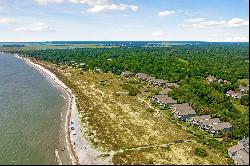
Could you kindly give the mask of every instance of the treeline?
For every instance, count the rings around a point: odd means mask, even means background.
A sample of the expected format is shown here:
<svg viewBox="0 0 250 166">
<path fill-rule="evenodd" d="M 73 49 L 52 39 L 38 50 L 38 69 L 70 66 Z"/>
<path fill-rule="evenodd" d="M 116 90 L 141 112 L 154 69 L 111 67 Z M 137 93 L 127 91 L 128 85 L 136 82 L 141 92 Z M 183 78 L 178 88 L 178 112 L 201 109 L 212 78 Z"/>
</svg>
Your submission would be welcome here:
<svg viewBox="0 0 250 166">
<path fill-rule="evenodd" d="M 59 64 L 73 65 L 85 69 L 99 69 L 105 72 L 110 71 L 119 75 L 123 71 L 128 70 L 136 73 L 143 72 L 154 75 L 155 77 L 167 80 L 171 82 L 178 82 L 181 86 L 169 94 L 180 102 L 189 102 L 196 109 L 199 114 L 210 114 L 215 117 L 218 117 L 224 121 L 230 121 L 233 125 L 233 131 L 230 133 L 232 138 L 239 139 L 249 135 L 249 121 L 249 112 L 243 114 L 236 109 L 225 94 L 228 89 L 235 89 L 238 87 L 237 80 L 242 79 L 249 78 L 249 50 L 248 45 L 244 44 L 235 45 L 229 44 L 221 44 L 180 45 L 163 48 L 111 48 L 93 49 L 87 48 L 83 49 L 45 50 L 28 51 L 20 53 L 39 59 Z M 205 79 L 209 74 L 228 81 L 232 83 L 221 85 L 217 83 L 210 85 L 206 84 Z"/>
<path fill-rule="evenodd" d="M 118 74 L 125 70 L 129 70 L 133 72 L 144 72 L 155 75 L 157 77 L 166 79 L 172 82 L 177 82 L 187 77 L 199 76 L 204 77 L 211 75 L 236 83 L 239 78 L 248 78 L 249 69 L 248 68 L 248 57 L 249 51 L 247 46 L 242 46 L 212 45 L 196 46 L 185 45 L 181 46 L 174 46 L 167 48 L 113 48 L 93 49 L 89 48 L 83 49 L 44 50 L 25 52 L 34 57 L 56 63 L 69 64 L 73 61 L 87 64 L 83 68 L 92 69 L 97 67 L 104 71 L 111 71 Z"/>
</svg>

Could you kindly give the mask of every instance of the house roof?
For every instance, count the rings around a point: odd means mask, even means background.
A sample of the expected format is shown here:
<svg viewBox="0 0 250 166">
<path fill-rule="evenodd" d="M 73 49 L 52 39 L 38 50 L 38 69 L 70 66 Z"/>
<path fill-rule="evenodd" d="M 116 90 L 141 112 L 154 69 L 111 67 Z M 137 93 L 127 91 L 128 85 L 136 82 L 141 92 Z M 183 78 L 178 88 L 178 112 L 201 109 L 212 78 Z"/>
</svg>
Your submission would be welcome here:
<svg viewBox="0 0 250 166">
<path fill-rule="evenodd" d="M 231 153 L 235 153 L 244 148 L 241 144 L 237 144 L 237 145 L 231 147 L 227 150 Z"/>
<path fill-rule="evenodd" d="M 214 124 L 212 126 L 214 130 L 222 130 L 226 128 L 230 128 L 233 126 L 228 122 L 220 122 L 222 123 Z"/>
<path fill-rule="evenodd" d="M 154 98 L 157 98 L 155 99 L 160 100 L 158 101 L 164 104 L 173 104 L 177 103 L 177 101 L 166 95 L 155 95 Z"/>
<path fill-rule="evenodd" d="M 195 115 L 196 114 L 195 110 L 188 110 L 184 111 L 179 111 L 179 115 Z"/>
<path fill-rule="evenodd" d="M 146 78 L 148 75 L 144 73 L 138 73 L 135 75 L 139 78 Z"/>
<path fill-rule="evenodd" d="M 249 154 L 244 150 L 239 150 L 238 153 L 240 155 L 240 159 L 241 159 L 244 165 L 249 165 Z"/>
<path fill-rule="evenodd" d="M 126 75 L 124 76 L 128 75 L 132 75 L 135 74 L 129 71 L 125 71 L 121 73 L 123 74 L 121 75 Z"/>
<path fill-rule="evenodd" d="M 239 87 L 240 90 L 248 91 L 249 89 L 249 87 L 241 85 Z"/>
<path fill-rule="evenodd" d="M 181 111 L 192 110 L 192 107 L 187 103 L 183 103 L 185 104 L 177 104 L 173 105 L 177 108 L 177 110 Z"/>
<path fill-rule="evenodd" d="M 155 81 L 157 79 L 155 77 L 149 76 L 147 78 L 148 81 Z"/>
<path fill-rule="evenodd" d="M 174 107 L 176 107 L 178 112 L 179 112 L 180 115 L 183 115 L 196 114 L 194 109 L 187 103 L 183 103 L 185 104 L 175 104 Z"/>
<path fill-rule="evenodd" d="M 230 95 L 235 95 L 235 92 L 232 90 L 230 90 L 226 93 Z"/>
<path fill-rule="evenodd" d="M 211 80 L 214 81 L 218 79 L 214 76 L 209 75 L 206 79 L 209 80 Z"/>
<path fill-rule="evenodd" d="M 156 79 L 155 81 L 159 83 L 163 83 L 163 84 L 167 83 L 167 81 L 162 79 Z"/>
<path fill-rule="evenodd" d="M 167 86 L 170 87 L 175 87 L 176 88 L 180 86 L 176 83 L 167 83 Z"/>
<path fill-rule="evenodd" d="M 170 88 L 166 88 L 159 92 L 160 95 L 167 95 L 170 90 L 171 92 L 171 89 Z"/>
<path fill-rule="evenodd" d="M 235 95 L 236 97 L 241 98 L 243 94 L 241 92 L 237 92 Z"/>
<path fill-rule="evenodd" d="M 245 138 L 247 139 L 243 139 L 239 141 L 240 144 L 245 145 L 249 145 L 249 137 Z"/>
<path fill-rule="evenodd" d="M 221 122 L 219 118 L 213 118 L 215 119 L 203 120 L 202 119 L 202 123 L 205 125 L 215 124 Z"/>
<path fill-rule="evenodd" d="M 153 97 L 158 99 L 159 98 L 169 97 L 166 95 L 156 95 Z"/>
<path fill-rule="evenodd" d="M 200 121 L 206 119 L 210 119 L 212 117 L 209 115 L 203 115 L 201 116 L 195 116 L 194 119 L 196 121 Z"/>
</svg>

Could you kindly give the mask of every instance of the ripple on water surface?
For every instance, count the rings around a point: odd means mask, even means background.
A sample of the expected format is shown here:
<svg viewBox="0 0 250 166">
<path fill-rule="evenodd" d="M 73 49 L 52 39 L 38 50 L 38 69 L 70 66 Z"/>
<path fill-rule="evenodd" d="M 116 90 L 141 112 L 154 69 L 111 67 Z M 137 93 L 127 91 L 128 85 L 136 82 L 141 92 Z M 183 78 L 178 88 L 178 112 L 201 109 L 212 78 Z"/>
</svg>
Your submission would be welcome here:
<svg viewBox="0 0 250 166">
<path fill-rule="evenodd" d="M 65 105 L 65 101 L 58 90 L 41 74 L 23 61 L 9 54 L 4 54 L 0 53 L 0 164 L 56 164 L 55 148 L 64 149 L 64 143 L 59 141 L 59 135 L 62 130 L 61 126 L 61 111 Z M 62 156 L 64 163 L 68 162 L 67 156 Z"/>
</svg>

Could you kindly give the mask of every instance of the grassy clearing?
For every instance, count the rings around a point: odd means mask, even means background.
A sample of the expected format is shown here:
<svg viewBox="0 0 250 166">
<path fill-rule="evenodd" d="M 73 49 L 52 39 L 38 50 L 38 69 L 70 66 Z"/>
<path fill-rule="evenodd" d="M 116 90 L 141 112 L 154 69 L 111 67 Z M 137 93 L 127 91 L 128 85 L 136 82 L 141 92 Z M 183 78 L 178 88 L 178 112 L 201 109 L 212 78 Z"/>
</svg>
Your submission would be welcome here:
<svg viewBox="0 0 250 166">
<path fill-rule="evenodd" d="M 125 149 L 151 145 L 156 145 L 170 143 L 179 140 L 186 140 L 195 139 L 193 135 L 184 130 L 178 125 L 171 120 L 162 116 L 155 117 L 154 115 L 158 108 L 152 107 L 149 98 L 160 90 L 159 88 L 153 87 L 143 83 L 136 82 L 133 78 L 128 80 L 111 73 L 98 73 L 91 71 L 84 71 L 76 68 L 59 66 L 45 62 L 41 62 L 49 69 L 53 72 L 73 90 L 77 98 L 77 102 L 80 114 L 81 120 L 85 129 L 85 135 L 94 146 L 108 153 L 112 151 L 118 151 L 121 149 Z M 226 164 L 230 161 L 217 152 L 208 149 L 206 145 L 202 145 L 198 143 L 187 143 L 172 146 L 170 152 L 160 148 L 154 149 L 146 149 L 138 151 L 127 151 L 120 153 L 116 153 L 113 157 L 113 163 L 116 164 L 167 164 Z M 132 86 L 136 86 L 138 92 L 135 96 L 131 96 L 127 93 L 116 93 L 119 92 L 124 92 L 123 85 L 128 84 Z M 196 147 L 201 147 L 206 148 L 209 156 L 202 158 L 194 153 Z"/>
<path fill-rule="evenodd" d="M 228 161 L 224 158 L 222 158 L 217 154 L 212 151 L 208 148 L 205 148 L 208 154 L 208 156 L 204 157 L 199 156 L 195 153 L 195 149 L 199 147 L 201 147 L 202 146 L 196 143 L 183 143 L 181 144 L 177 144 L 171 145 L 169 149 L 162 148 L 146 149 L 138 151 L 128 151 L 125 153 L 120 153 L 116 154 L 113 158 L 113 163 L 117 164 L 138 165 L 144 164 L 171 165 L 177 165 L 181 164 L 190 165 L 205 165 L 209 164 L 222 165 L 226 163 Z"/>
<path fill-rule="evenodd" d="M 240 84 L 245 85 L 249 85 L 249 79 L 239 79 L 238 82 Z"/>
<path fill-rule="evenodd" d="M 249 107 L 242 105 L 238 102 L 233 102 L 234 107 L 240 111 L 242 113 L 247 113 L 245 112 L 249 111 Z"/>
</svg>

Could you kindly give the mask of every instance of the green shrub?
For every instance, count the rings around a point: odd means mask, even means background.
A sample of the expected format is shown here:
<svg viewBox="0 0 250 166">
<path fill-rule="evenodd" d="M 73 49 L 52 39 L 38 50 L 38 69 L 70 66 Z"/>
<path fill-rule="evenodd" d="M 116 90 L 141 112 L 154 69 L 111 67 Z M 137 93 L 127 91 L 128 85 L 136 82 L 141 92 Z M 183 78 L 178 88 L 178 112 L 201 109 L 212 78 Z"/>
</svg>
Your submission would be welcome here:
<svg viewBox="0 0 250 166">
<path fill-rule="evenodd" d="M 240 100 L 240 104 L 247 106 L 249 105 L 249 95 L 243 95 Z"/>
<path fill-rule="evenodd" d="M 129 94 L 129 96 L 136 96 L 139 91 L 137 87 L 133 85 L 127 84 L 123 84 L 122 87 L 123 89 L 128 90 Z"/>
<path fill-rule="evenodd" d="M 208 156 L 208 152 L 207 154 L 206 149 L 198 147 L 198 148 L 195 149 L 195 154 L 199 156 L 204 157 Z"/>
<path fill-rule="evenodd" d="M 154 111 L 155 110 L 149 107 L 145 110 L 148 112 L 153 113 Z"/>
</svg>

